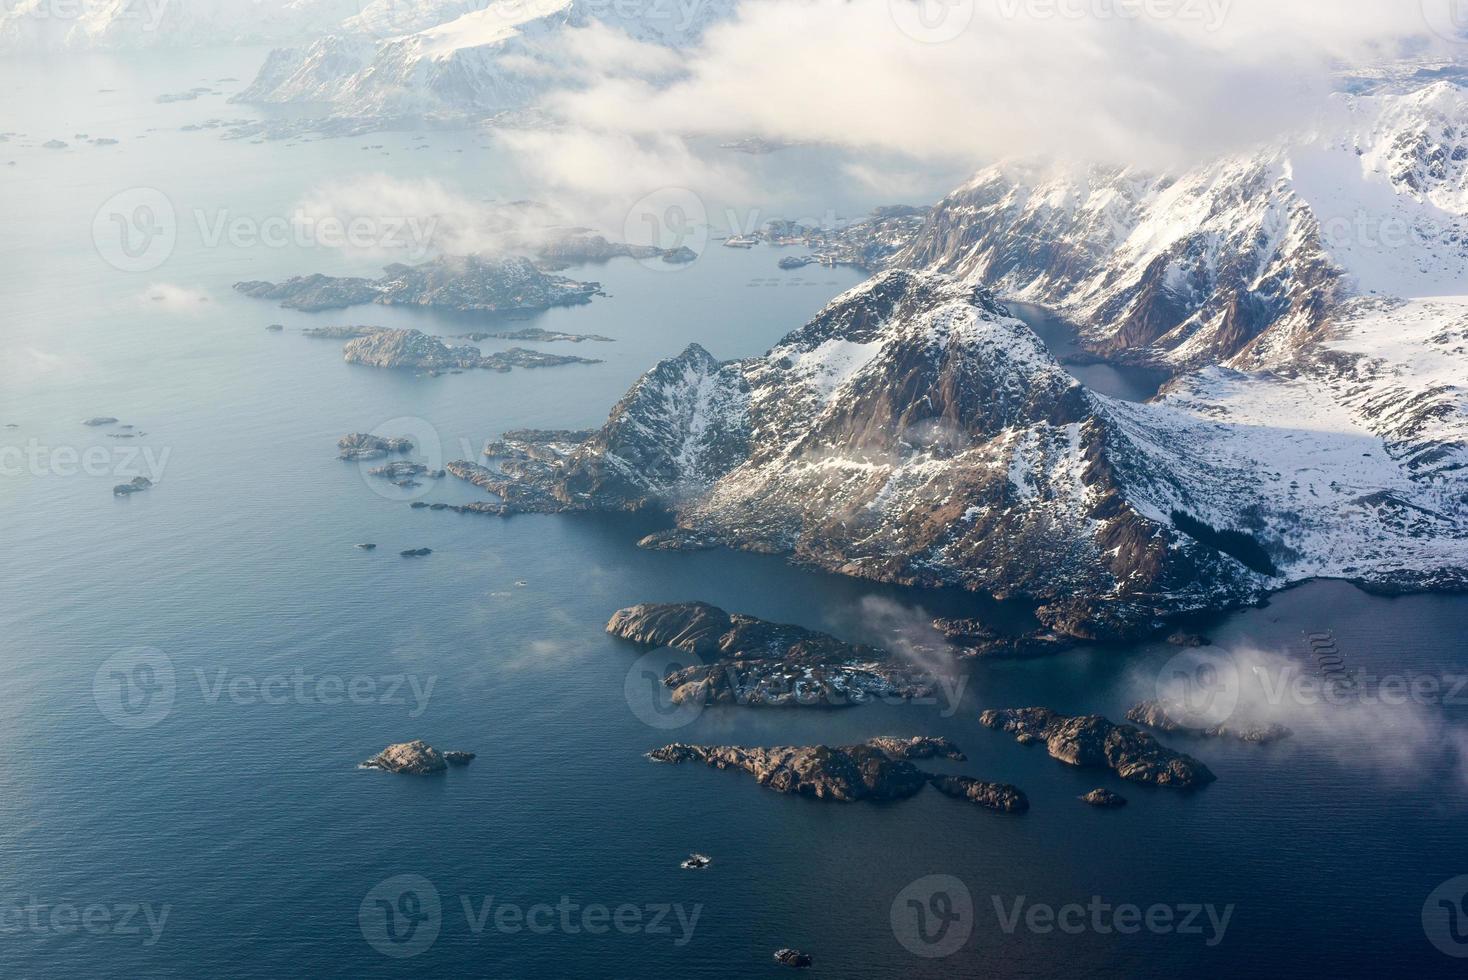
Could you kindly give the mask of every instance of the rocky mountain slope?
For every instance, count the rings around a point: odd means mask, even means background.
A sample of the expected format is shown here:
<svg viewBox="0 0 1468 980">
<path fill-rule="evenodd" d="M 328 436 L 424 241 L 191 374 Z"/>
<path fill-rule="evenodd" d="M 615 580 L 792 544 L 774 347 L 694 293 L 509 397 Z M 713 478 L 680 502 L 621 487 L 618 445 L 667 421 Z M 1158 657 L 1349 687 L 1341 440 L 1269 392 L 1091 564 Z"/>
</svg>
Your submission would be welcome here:
<svg viewBox="0 0 1468 980">
<path fill-rule="evenodd" d="M 1347 577 L 1387 589 L 1468 586 L 1468 492 L 1462 395 L 1449 379 L 1468 354 L 1464 323 L 1444 334 L 1436 317 L 1423 317 L 1418 336 L 1403 340 L 1401 308 L 1367 311 L 1291 375 L 1213 368 L 1180 380 L 1160 402 L 1133 404 L 1090 393 L 1063 370 L 1033 333 L 984 290 L 938 273 L 888 272 L 844 294 L 764 356 L 722 363 L 698 346 L 659 364 L 633 387 L 601 430 L 582 440 L 565 433 L 526 433 L 488 446 L 490 467 L 460 460 L 448 469 L 498 495 L 488 512 L 665 507 L 677 513 L 679 527 L 646 543 L 666 547 L 723 545 L 785 554 L 841 573 L 920 585 L 950 585 L 1037 600 L 1042 622 L 1058 633 L 1085 638 L 1119 637 L 1150 629 L 1168 615 L 1245 602 L 1262 591 L 1315 576 Z M 1392 311 L 1397 336 L 1386 341 L 1380 317 Z"/>
<path fill-rule="evenodd" d="M 672 46 L 692 44 L 710 24 L 729 15 L 736 3 L 727 0 L 690 6 L 659 2 L 626 5 L 569 0 L 492 0 L 457 16 L 383 37 L 346 30 L 323 37 L 306 47 L 273 51 L 254 82 L 236 99 L 252 103 L 329 102 L 336 113 L 361 117 L 446 114 L 482 115 L 526 105 L 548 82 L 563 76 L 566 66 L 552 43 L 568 29 L 603 24 L 640 41 Z M 443 12 L 450 12 L 454 5 L 444 3 Z"/>
</svg>

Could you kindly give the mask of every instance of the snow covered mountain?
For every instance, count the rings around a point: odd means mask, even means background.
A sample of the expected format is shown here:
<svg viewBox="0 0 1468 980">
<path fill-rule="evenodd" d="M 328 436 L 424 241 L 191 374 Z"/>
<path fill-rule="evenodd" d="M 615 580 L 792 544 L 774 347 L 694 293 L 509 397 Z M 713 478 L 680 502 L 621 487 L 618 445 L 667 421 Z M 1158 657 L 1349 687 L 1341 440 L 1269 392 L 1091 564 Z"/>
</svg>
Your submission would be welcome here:
<svg viewBox="0 0 1468 980">
<path fill-rule="evenodd" d="M 938 205 L 897 265 L 944 272 L 990 286 L 1006 298 L 1052 306 L 1081 325 L 1090 347 L 1102 356 L 1185 369 L 1226 362 L 1245 368 L 1288 362 L 1303 343 L 1320 336 L 1343 303 L 1360 296 L 1438 296 L 1458 291 L 1468 268 L 1468 103 L 1461 85 L 1446 79 L 1415 90 L 1339 96 L 1317 133 L 1252 154 L 1226 158 L 1178 175 L 1156 175 L 1127 169 L 1043 167 L 1012 163 L 986 169 Z"/>
<path fill-rule="evenodd" d="M 507 512 L 666 507 L 677 513 L 679 528 L 644 543 L 663 548 L 719 545 L 785 554 L 846 574 L 922 585 L 951 585 L 1038 600 L 1047 627 L 1081 637 L 1129 636 L 1177 613 L 1224 607 L 1307 577 L 1345 577 L 1382 589 L 1468 588 L 1468 411 L 1460 384 L 1468 364 L 1468 316 L 1443 331 L 1439 309 L 1381 301 L 1360 303 L 1290 376 L 1213 367 L 1183 379 L 1159 402 L 1128 403 L 1090 393 L 1063 370 L 1033 333 L 984 291 L 941 274 L 893 271 L 844 294 L 764 356 L 722 364 L 696 345 L 644 375 L 597 433 L 515 432 L 487 448 L 493 467 L 459 461 L 448 468 L 500 497 L 468 509 Z"/>
<path fill-rule="evenodd" d="M 1077 637 L 1133 636 L 1178 613 L 1225 607 L 1307 578 L 1341 577 L 1383 590 L 1468 589 L 1468 257 L 1463 227 L 1468 121 L 1464 90 L 1446 81 L 1413 92 L 1343 97 L 1328 133 L 1170 178 L 1096 169 L 1076 173 L 996 166 L 943 201 L 899 259 L 919 268 L 890 270 L 841 296 L 764 356 L 724 363 L 696 345 L 645 374 L 596 433 L 514 432 L 487 448 L 490 466 L 461 460 L 448 468 L 498 497 L 466 509 L 494 513 L 662 506 L 676 513 L 678 528 L 643 542 L 655 548 L 727 546 L 785 554 L 845 574 L 913 584 L 956 586 L 1037 600 L 1045 627 Z M 1010 296 L 1050 303 L 1082 320 L 1092 347 L 1107 356 L 1164 362 L 1178 373 L 1157 399 L 1135 404 L 1085 390 L 989 291 L 990 281 Z"/>
<path fill-rule="evenodd" d="M 157 0 L 76 0 L 72 3 L 58 3 L 54 0 L 14 0 L 0 7 L 0 51 L 25 52 L 95 49 L 116 50 L 221 44 L 297 43 L 336 28 L 344 19 L 367 15 L 359 0 Z M 372 5 L 405 4 L 409 0 L 374 0 Z"/>
<path fill-rule="evenodd" d="M 404 31 L 384 38 L 349 30 L 325 37 L 303 49 L 274 51 L 251 86 L 236 99 L 256 103 L 318 102 L 332 104 L 334 111 L 351 116 L 444 113 L 485 113 L 524 106 L 565 68 L 547 44 L 568 28 L 605 24 L 639 41 L 675 46 L 693 43 L 709 25 L 730 14 L 738 0 L 723 0 L 686 6 L 663 0 L 625 5 L 587 0 L 498 0 L 463 5 L 475 8 L 422 29 Z M 445 3 L 439 13 L 450 13 L 455 4 Z"/>
</svg>

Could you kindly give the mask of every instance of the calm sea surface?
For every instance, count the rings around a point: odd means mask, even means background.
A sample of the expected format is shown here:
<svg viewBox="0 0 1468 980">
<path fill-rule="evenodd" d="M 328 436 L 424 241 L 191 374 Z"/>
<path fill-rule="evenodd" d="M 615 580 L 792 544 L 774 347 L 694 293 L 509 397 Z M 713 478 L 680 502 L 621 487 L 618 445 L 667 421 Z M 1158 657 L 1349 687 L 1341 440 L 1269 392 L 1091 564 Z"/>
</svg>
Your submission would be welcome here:
<svg viewBox="0 0 1468 980">
<path fill-rule="evenodd" d="M 596 366 L 423 378 L 344 365 L 337 344 L 300 337 L 298 327 L 359 321 L 463 333 L 463 323 L 382 308 L 308 317 L 235 295 L 231 282 L 315 271 L 372 273 L 373 262 L 321 248 L 205 247 L 192 210 L 269 218 L 332 179 L 382 172 L 510 201 L 534 190 L 479 134 L 396 134 L 297 144 L 233 142 L 180 126 L 250 114 L 216 96 L 158 105 L 155 96 L 250 74 L 259 53 L 0 66 L 7 96 L 0 147 L 0 426 L 0 601 L 0 977 L 229 976 L 742 977 L 770 972 L 775 948 L 805 948 L 825 977 L 1461 976 L 1423 933 L 1423 904 L 1438 885 L 1468 871 L 1468 783 L 1450 748 L 1468 721 L 1449 677 L 1468 670 L 1462 597 L 1373 598 L 1341 583 L 1311 583 L 1256 609 L 1200 624 L 1224 651 L 1313 672 L 1305 635 L 1327 631 L 1352 669 L 1444 681 L 1441 695 L 1402 705 L 1278 706 L 1298 735 L 1274 747 L 1181 740 L 1220 777 L 1195 795 L 1151 790 L 1063 766 L 976 723 L 983 707 L 1037 704 L 1120 717 L 1178 651 L 1161 643 L 974 667 L 957 705 L 873 705 L 834 713 L 709 709 L 676 730 L 649 725 L 627 675 L 640 653 L 603 635 L 606 617 L 630 602 L 694 599 L 879 643 L 900 623 L 965 612 L 1014 623 L 1026 612 L 973 597 L 913 592 L 804 571 L 765 555 L 647 553 L 632 545 L 658 522 L 645 517 L 474 517 L 412 509 L 334 454 L 341 433 L 409 430 L 458 459 L 507 428 L 592 426 L 648 365 L 696 340 L 721 357 L 757 354 L 859 278 L 852 270 L 777 271 L 778 251 L 718 248 L 674 274 L 623 261 L 568 273 L 603 282 L 610 297 L 536 318 L 536 326 L 614 336 L 616 344 L 548 347 L 605 358 Z M 1002 817 L 928 793 L 892 806 L 829 804 L 774 795 L 741 774 L 651 765 L 642 754 L 666 741 L 844 745 L 876 734 L 947 734 L 970 758 L 936 767 L 1019 784 L 1033 804 L 1025 817 Z M 135 187 L 160 189 L 183 217 L 172 257 L 146 274 L 116 271 L 93 246 L 93 216 L 108 197 Z M 1060 932 L 1002 920 L 1019 905 L 1232 906 L 1225 929 Z M 792 207 L 855 213 L 879 201 L 830 197 L 840 160 L 805 150 L 753 160 Z M 899 891 L 939 874 L 953 933 L 971 932 L 950 957 L 915 956 L 891 926 Z M 472 766 L 423 780 L 361 771 L 355 765 L 388 743 L 413 738 L 479 753 Z M 573 928 L 514 929 L 513 909 L 574 904 Z M 1087 809 L 1074 797 L 1099 785 L 1125 792 L 1132 804 L 1116 812 Z M 151 492 L 115 499 L 110 488 L 137 472 L 162 478 Z M 620 928 L 581 929 L 585 907 L 623 912 Z M 131 441 L 79 423 L 101 414 L 135 426 Z M 422 499 L 464 502 L 476 492 L 451 480 Z M 676 867 L 691 850 L 715 858 L 700 874 Z M 383 895 L 399 926 L 373 932 Z M 131 684 L 130 715 L 113 693 Z"/>
</svg>

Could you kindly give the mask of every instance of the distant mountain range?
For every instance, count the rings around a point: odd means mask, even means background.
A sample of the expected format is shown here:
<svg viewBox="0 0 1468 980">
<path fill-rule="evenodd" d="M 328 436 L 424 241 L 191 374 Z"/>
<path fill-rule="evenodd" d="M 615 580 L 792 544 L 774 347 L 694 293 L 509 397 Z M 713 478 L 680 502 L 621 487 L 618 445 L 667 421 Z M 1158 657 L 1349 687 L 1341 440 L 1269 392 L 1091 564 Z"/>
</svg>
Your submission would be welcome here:
<svg viewBox="0 0 1468 980">
<path fill-rule="evenodd" d="M 327 103 L 337 113 L 349 116 L 424 114 L 483 114 L 523 107 L 560 78 L 565 66 L 546 44 L 566 29 L 604 23 L 639 41 L 678 47 L 694 43 L 709 25 L 730 15 L 738 0 L 714 0 L 689 6 L 663 0 L 628 5 L 582 0 L 497 0 L 491 3 L 441 3 L 407 29 L 388 35 L 369 29 L 368 13 L 343 25 L 343 29 L 304 47 L 274 50 L 254 81 L 235 101 L 255 103 Z"/>
</svg>

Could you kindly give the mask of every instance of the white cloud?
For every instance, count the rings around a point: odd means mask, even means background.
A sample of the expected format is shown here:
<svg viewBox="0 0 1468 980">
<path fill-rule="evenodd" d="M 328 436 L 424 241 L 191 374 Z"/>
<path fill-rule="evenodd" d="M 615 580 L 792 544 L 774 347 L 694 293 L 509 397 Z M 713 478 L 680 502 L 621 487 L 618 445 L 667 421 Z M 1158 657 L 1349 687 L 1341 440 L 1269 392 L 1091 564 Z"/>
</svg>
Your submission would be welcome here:
<svg viewBox="0 0 1468 980">
<path fill-rule="evenodd" d="M 1390 4 L 1375 0 L 1334 0 L 1325 16 L 1317 0 L 972 0 L 972 19 L 954 38 L 935 44 L 916 39 L 934 20 L 913 20 L 916 0 L 746 0 L 737 20 L 710 28 L 702 45 L 684 52 L 682 73 L 666 85 L 668 51 L 621 39 L 611 32 L 572 32 L 576 60 L 599 68 L 597 80 L 548 95 L 544 107 L 568 125 L 566 152 L 592 148 L 581 130 L 667 140 L 691 134 L 825 141 L 863 150 L 883 149 L 925 160 L 962 160 L 976 167 L 1004 155 L 1029 154 L 1167 165 L 1225 150 L 1303 123 L 1319 105 L 1336 65 L 1422 52 L 1444 40 L 1433 36 L 1417 2 Z M 929 0 L 931 11 L 963 17 L 968 0 L 941 6 Z M 581 160 L 579 172 L 562 171 L 568 179 L 594 178 L 592 160 Z M 1126 16 L 1127 11 L 1171 12 L 1171 16 Z"/>
<path fill-rule="evenodd" d="M 167 313 L 186 314 L 196 314 L 206 309 L 211 301 L 209 296 L 205 290 L 166 283 L 157 283 L 149 286 L 139 299 L 154 309 L 160 309 Z"/>
</svg>

